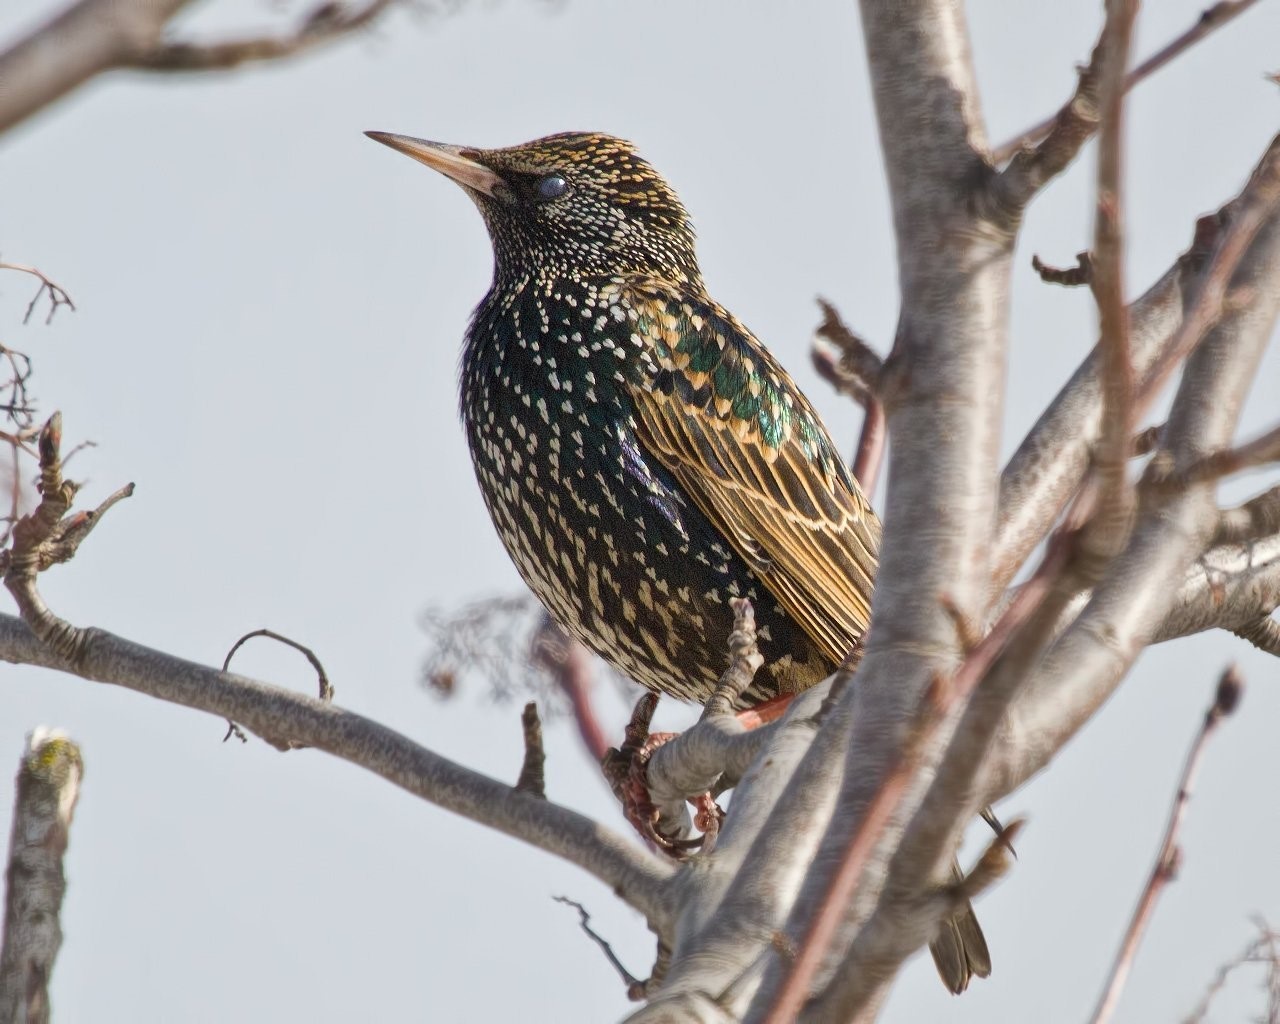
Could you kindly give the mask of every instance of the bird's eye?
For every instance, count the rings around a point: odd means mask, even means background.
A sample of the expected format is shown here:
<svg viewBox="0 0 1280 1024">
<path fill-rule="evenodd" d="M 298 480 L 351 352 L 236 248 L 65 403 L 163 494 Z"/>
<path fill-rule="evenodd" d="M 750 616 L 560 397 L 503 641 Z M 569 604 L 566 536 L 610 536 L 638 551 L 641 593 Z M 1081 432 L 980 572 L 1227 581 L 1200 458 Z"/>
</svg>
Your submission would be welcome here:
<svg viewBox="0 0 1280 1024">
<path fill-rule="evenodd" d="M 535 192 L 538 200 L 549 201 L 560 197 L 568 192 L 569 188 L 568 182 L 562 176 L 553 174 L 540 178 L 535 187 Z"/>
</svg>

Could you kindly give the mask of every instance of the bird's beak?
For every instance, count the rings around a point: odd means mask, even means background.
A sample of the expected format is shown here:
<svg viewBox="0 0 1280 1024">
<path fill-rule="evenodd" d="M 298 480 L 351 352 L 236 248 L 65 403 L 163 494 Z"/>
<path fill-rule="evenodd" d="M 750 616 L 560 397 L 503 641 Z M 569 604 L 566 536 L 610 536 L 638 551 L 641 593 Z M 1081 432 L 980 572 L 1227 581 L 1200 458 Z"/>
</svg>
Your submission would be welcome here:
<svg viewBox="0 0 1280 1024">
<path fill-rule="evenodd" d="M 491 197 L 495 196 L 500 187 L 505 187 L 503 181 L 495 172 L 465 155 L 469 151 L 462 147 L 433 142 L 402 135 L 377 131 L 366 131 L 367 136 L 396 150 L 438 171 L 464 187 Z"/>
</svg>

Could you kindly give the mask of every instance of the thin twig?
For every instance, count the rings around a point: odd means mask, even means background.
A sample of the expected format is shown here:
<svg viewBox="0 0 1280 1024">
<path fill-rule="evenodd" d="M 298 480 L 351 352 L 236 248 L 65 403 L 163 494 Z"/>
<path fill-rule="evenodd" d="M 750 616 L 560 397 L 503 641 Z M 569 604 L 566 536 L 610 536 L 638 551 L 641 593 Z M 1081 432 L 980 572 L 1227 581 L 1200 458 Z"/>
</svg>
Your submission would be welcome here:
<svg viewBox="0 0 1280 1024">
<path fill-rule="evenodd" d="M 631 994 L 636 989 L 643 991 L 645 983 L 627 970 L 612 949 L 610 943 L 591 928 L 589 914 L 581 903 L 564 896 L 554 896 L 555 901 L 571 907 L 578 911 L 581 929 L 602 951 L 609 962 L 627 986 L 629 997 L 635 999 Z"/>
<path fill-rule="evenodd" d="M 36 267 L 5 262 L 0 262 L 0 270 L 10 270 L 25 273 L 35 277 L 41 282 L 39 287 L 30 301 L 23 319 L 24 324 L 28 323 L 42 296 L 48 295 L 50 306 L 45 323 L 49 324 L 60 307 L 65 306 L 74 312 L 76 307 L 67 291 Z"/>
<path fill-rule="evenodd" d="M 325 703 L 331 703 L 335 692 L 321 661 L 310 648 L 288 637 L 265 628 L 261 628 L 250 632 L 239 638 L 225 656 L 222 668 L 223 673 L 228 671 L 232 658 L 244 643 L 253 638 L 263 637 L 275 640 L 303 653 L 317 673 L 318 679 L 318 698 Z M 303 745 L 287 737 L 262 736 L 264 740 L 282 752 L 300 749 Z M 233 736 L 244 742 L 248 739 L 236 721 L 227 720 L 228 730 L 223 739 L 224 743 Z"/>
<path fill-rule="evenodd" d="M 1125 75 L 1124 88 L 1127 92 L 1162 68 L 1186 50 L 1254 5 L 1258 0 L 1221 0 L 1202 12 L 1194 25 Z M 1025 147 L 1039 144 L 1058 124 L 1075 101 L 1074 98 L 1056 114 L 1027 129 L 995 149 L 991 158 L 999 165 L 1010 159 Z"/>
<path fill-rule="evenodd" d="M 1200 1024 L 1207 1019 L 1212 1001 L 1225 985 L 1228 978 L 1237 968 L 1250 964 L 1264 964 L 1268 966 L 1267 978 L 1268 1000 L 1267 1016 L 1257 1019 L 1268 1024 L 1280 1023 L 1280 948 L 1280 935 L 1269 927 L 1265 919 L 1257 918 L 1255 923 L 1261 934 L 1250 942 L 1236 958 L 1220 967 L 1207 988 L 1195 1010 L 1184 1020 L 1182 1024 Z"/>
<path fill-rule="evenodd" d="M 1161 847 L 1152 870 L 1113 964 L 1108 980 L 1091 1019 L 1092 1024 L 1106 1024 L 1115 1010 L 1144 932 L 1153 912 L 1157 900 L 1167 883 L 1175 878 L 1180 864 L 1181 852 L 1177 844 L 1179 832 L 1185 817 L 1194 782 L 1208 739 L 1223 718 L 1233 712 L 1238 705 L 1242 693 L 1243 681 L 1235 666 L 1230 666 L 1221 675 L 1213 702 L 1205 714 L 1202 726 L 1190 749 L 1175 797 Z"/>
<path fill-rule="evenodd" d="M 546 799 L 545 781 L 545 755 L 541 725 L 536 702 L 531 701 L 526 704 L 521 716 L 524 745 L 524 755 L 521 769 L 515 789 L 542 799 Z"/>
</svg>

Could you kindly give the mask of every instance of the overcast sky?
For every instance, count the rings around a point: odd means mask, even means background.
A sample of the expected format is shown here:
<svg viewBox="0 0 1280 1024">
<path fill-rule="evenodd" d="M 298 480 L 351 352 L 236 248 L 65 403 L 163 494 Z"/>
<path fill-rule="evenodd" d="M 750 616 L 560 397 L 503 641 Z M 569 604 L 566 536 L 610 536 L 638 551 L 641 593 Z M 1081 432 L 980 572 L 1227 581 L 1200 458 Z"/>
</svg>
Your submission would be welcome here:
<svg viewBox="0 0 1280 1024">
<path fill-rule="evenodd" d="M 338 701 L 475 768 L 514 781 L 520 758 L 519 703 L 493 706 L 479 678 L 446 704 L 421 691 L 422 611 L 520 588 L 479 500 L 456 415 L 456 355 L 467 317 L 489 283 L 490 251 L 480 219 L 457 187 L 362 137 L 371 128 L 481 146 L 506 145 L 563 129 L 597 129 L 631 138 L 680 191 L 695 219 L 708 286 L 776 351 L 848 445 L 859 416 L 809 373 L 807 350 L 822 293 L 883 350 L 898 316 L 893 241 L 856 11 L 852 3 L 773 4 L 728 0 L 540 4 L 506 0 L 427 19 L 395 15 L 374 34 L 293 64 L 196 79 L 111 75 L 0 140 L 0 258 L 38 265 L 65 285 L 79 307 L 48 326 L 21 326 L 29 281 L 0 276 L 0 340 L 34 355 L 42 410 L 63 409 L 68 437 L 99 443 L 72 463 L 90 504 L 130 479 L 139 485 L 72 562 L 42 578 L 43 594 L 62 616 L 210 664 L 243 632 L 266 625 L 313 645 L 336 684 Z M 325 755 L 222 743 L 221 721 L 69 677 L 6 665 L 0 690 L 0 776 L 37 723 L 64 727 L 82 744 L 87 771 L 67 858 L 66 940 L 52 986 L 59 1021 L 611 1020 L 627 1012 L 622 986 L 554 894 L 581 899 L 634 974 L 646 975 L 654 948 L 642 921 L 574 868 L 447 814 Z M 1228 636 L 1202 636 L 1148 652 L 1115 698 L 1044 774 L 1000 806 L 1002 817 L 1028 816 L 1014 871 L 977 905 L 993 952 L 994 975 L 953 1000 L 921 956 L 900 976 L 885 1019 L 1079 1021 L 1091 1007 L 1154 854 L 1184 750 L 1225 662 L 1237 658 L 1249 683 L 1242 709 L 1210 750 L 1185 834 L 1183 871 L 1162 901 L 1121 1007 L 1128 1020 L 1175 1020 L 1191 1008 L 1217 967 L 1250 941 L 1256 911 L 1279 926 L 1279 667 Z M 1276 128 L 1280 5 L 1265 2 L 1137 91 L 1129 119 L 1129 279 L 1136 294 L 1188 244 L 1195 218 L 1235 193 Z M 1092 150 L 1030 210 L 1016 267 L 1006 451 L 1012 448 L 1095 339 L 1089 294 L 1042 286 L 1028 267 L 1031 252 L 1064 264 L 1088 241 Z M 989 0 L 971 5 L 974 48 L 991 137 L 1000 141 L 1066 98 L 1100 24 L 1101 3 L 1014 4 Z M 566 720 L 548 727 L 550 797 L 626 827 Z M 1206 0 L 1161 0 L 1141 14 L 1139 55 L 1192 24 Z M 239 670 L 310 691 L 314 682 L 302 659 L 251 644 Z M 1270 425 L 1280 404 L 1280 360 L 1273 345 L 1243 420 L 1246 437 Z M 189 21 L 194 32 L 270 21 L 273 8 L 209 0 Z M 1258 977 L 1244 974 L 1222 995 L 1220 1020 L 1242 1020 L 1264 1005 Z M 0 9 L 0 46 L 49 13 L 40 0 L 11 0 Z M 1271 478 L 1258 474 L 1223 489 L 1224 502 L 1261 490 Z M 601 708 L 620 736 L 627 705 L 605 689 Z M 0 821 L 9 822 L 12 792 L 0 785 Z"/>
</svg>

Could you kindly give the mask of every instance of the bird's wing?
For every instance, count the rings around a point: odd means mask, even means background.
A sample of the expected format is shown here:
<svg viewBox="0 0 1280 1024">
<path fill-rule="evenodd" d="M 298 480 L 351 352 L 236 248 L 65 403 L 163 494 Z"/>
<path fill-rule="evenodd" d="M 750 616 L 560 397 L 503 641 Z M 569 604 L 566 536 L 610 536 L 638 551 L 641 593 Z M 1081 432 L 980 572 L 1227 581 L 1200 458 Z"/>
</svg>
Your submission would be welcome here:
<svg viewBox="0 0 1280 1024">
<path fill-rule="evenodd" d="M 641 344 L 643 371 L 630 384 L 640 444 L 669 471 L 797 623 L 836 664 L 843 660 L 868 626 L 881 524 L 845 467 L 815 411 L 774 358 L 733 316 L 703 295 L 650 278 L 628 279 L 619 296 Z"/>
</svg>

